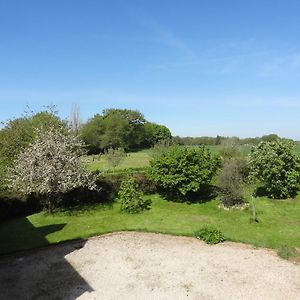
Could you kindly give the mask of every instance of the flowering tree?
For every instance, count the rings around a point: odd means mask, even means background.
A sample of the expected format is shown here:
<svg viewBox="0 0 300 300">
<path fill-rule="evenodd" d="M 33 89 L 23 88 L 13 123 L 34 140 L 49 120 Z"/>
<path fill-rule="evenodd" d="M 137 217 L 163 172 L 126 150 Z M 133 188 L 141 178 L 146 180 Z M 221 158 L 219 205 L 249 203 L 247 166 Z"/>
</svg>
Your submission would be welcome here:
<svg viewBox="0 0 300 300">
<path fill-rule="evenodd" d="M 90 189 L 96 189 L 95 176 L 85 170 L 84 166 L 81 164 L 80 157 L 83 153 L 82 144 L 77 138 L 71 135 L 67 135 L 60 130 L 56 129 L 51 129 L 46 132 L 40 131 L 36 140 L 24 151 L 20 153 L 15 162 L 15 166 L 9 170 L 9 180 L 11 188 L 24 194 L 28 194 L 35 193 L 42 196 L 42 201 L 43 207 L 47 209 L 52 214 L 53 208 L 58 202 L 61 194 L 78 187 L 86 187 Z"/>
<path fill-rule="evenodd" d="M 300 157 L 294 152 L 294 143 L 287 140 L 279 140 L 271 142 L 262 142 L 251 150 L 249 163 L 250 167 L 250 179 L 261 181 L 264 185 L 266 192 L 270 198 L 278 198 L 282 199 L 295 196 L 299 187 L 300 175 Z"/>
</svg>

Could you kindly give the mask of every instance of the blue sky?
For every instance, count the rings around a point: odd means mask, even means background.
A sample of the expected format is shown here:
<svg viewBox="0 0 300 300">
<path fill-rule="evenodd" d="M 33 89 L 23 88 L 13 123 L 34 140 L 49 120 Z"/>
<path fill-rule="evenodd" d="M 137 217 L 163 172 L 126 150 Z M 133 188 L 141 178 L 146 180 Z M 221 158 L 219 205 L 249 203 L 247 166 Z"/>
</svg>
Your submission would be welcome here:
<svg viewBox="0 0 300 300">
<path fill-rule="evenodd" d="M 174 135 L 219 135 L 247 137 L 273 133 L 300 140 L 300 17 L 300 1 L 255 0 L 251 1 L 198 0 L 178 1 L 172 0 L 82 1 L 74 0 L 28 1 L 0 0 L 0 121 L 20 116 L 28 104 L 35 111 L 51 103 L 56 105 L 62 117 L 67 118 L 73 102 L 79 105 L 83 121 L 104 109 L 112 107 L 139 109 L 148 120 L 167 125 Z"/>
</svg>

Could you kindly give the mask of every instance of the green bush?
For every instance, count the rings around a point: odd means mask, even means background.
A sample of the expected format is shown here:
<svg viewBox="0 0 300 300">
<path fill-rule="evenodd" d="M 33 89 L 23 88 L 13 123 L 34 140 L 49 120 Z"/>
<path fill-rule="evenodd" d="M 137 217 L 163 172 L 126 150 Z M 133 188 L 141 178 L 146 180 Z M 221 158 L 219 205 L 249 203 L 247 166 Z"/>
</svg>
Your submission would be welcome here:
<svg viewBox="0 0 300 300">
<path fill-rule="evenodd" d="M 150 204 L 149 200 L 147 200 L 143 199 L 142 194 L 138 189 L 138 186 L 133 177 L 132 176 L 122 182 L 118 194 L 118 198 L 121 204 L 121 210 L 128 213 L 138 213 L 146 209 L 149 209 Z"/>
<path fill-rule="evenodd" d="M 250 169 L 250 178 L 253 180 L 257 180 L 263 183 L 265 191 L 270 198 L 277 198 L 282 199 L 295 196 L 299 185 L 300 171 L 300 157 L 294 152 L 294 143 L 287 140 L 279 140 L 272 142 L 262 142 L 251 150 L 249 163 Z"/>
<path fill-rule="evenodd" d="M 216 244 L 225 241 L 225 237 L 223 233 L 220 231 L 219 230 L 207 227 L 204 227 L 195 233 L 195 237 L 198 239 L 202 240 L 208 244 Z"/>
<path fill-rule="evenodd" d="M 201 189 L 209 184 L 219 165 L 219 159 L 211 154 L 209 150 L 203 146 L 196 148 L 190 148 L 179 146 L 171 146 L 164 151 L 158 156 L 154 158 L 150 161 L 149 176 L 159 187 L 170 193 L 183 196 L 200 191 Z"/>
</svg>

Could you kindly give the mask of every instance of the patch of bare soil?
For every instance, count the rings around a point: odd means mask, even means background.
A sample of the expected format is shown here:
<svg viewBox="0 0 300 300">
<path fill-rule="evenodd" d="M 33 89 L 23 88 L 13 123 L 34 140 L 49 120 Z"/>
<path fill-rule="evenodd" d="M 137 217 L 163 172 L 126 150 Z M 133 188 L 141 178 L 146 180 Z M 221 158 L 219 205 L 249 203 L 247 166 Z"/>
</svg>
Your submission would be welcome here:
<svg viewBox="0 0 300 300">
<path fill-rule="evenodd" d="M 115 300 L 120 299 L 234 299 L 300 299 L 300 266 L 279 258 L 272 251 L 263 249 L 254 249 L 249 246 L 231 243 L 227 243 L 211 246 L 192 238 L 170 236 L 158 234 L 134 232 L 125 232 L 105 235 L 83 242 L 74 242 L 51 247 L 26 254 L 0 258 L 0 299 L 111 299 Z"/>
</svg>

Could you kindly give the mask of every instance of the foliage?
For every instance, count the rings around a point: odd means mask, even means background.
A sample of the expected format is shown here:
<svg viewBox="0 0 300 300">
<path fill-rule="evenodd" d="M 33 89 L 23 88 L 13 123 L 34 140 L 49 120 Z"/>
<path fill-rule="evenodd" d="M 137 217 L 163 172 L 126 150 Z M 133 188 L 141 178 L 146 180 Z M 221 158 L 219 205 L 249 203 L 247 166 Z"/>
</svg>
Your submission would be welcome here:
<svg viewBox="0 0 300 300">
<path fill-rule="evenodd" d="M 287 140 L 279 140 L 272 142 L 262 142 L 251 150 L 249 163 L 250 169 L 250 178 L 253 180 L 257 180 L 263 183 L 268 196 L 272 198 L 279 198 L 281 199 L 295 196 L 299 185 L 300 169 L 300 157 L 294 152 L 294 143 Z"/>
<path fill-rule="evenodd" d="M 218 177 L 217 182 L 219 189 L 218 193 L 220 197 L 221 203 L 226 207 L 230 207 L 242 204 L 243 202 L 243 179 L 242 170 L 239 164 L 237 159 L 230 159 L 225 162 L 221 171 Z"/>
<path fill-rule="evenodd" d="M 170 130 L 165 126 L 163 125 L 159 125 L 154 123 L 148 122 L 147 121 L 144 125 L 145 131 L 145 138 L 144 145 L 148 147 L 151 147 L 163 140 L 170 140 L 172 137 Z"/>
<path fill-rule="evenodd" d="M 209 184 L 219 165 L 219 161 L 216 157 L 212 156 L 209 150 L 202 146 L 196 149 L 178 146 L 173 146 L 166 149 L 162 154 L 150 161 L 150 166 L 149 175 L 151 180 L 167 191 L 179 195 L 186 195 L 193 192 L 198 192 L 204 186 Z"/>
<path fill-rule="evenodd" d="M 97 114 L 84 125 L 81 130 L 81 137 L 86 144 L 89 151 L 89 153 L 99 153 L 105 149 L 110 148 L 116 148 L 121 147 L 127 150 L 137 148 L 141 146 L 144 140 L 145 133 L 144 132 L 144 124 L 145 120 L 142 114 L 138 111 L 123 109 L 107 109 L 103 111 L 102 115 Z"/>
<path fill-rule="evenodd" d="M 0 190 L 6 186 L 6 177 L 7 169 L 12 166 L 14 161 L 21 151 L 24 151 L 36 138 L 36 134 L 37 130 L 44 132 L 52 128 L 59 128 L 66 132 L 67 130 L 67 124 L 59 118 L 53 108 L 49 107 L 44 111 L 39 112 L 35 114 L 33 113 L 26 113 L 23 117 L 15 119 L 9 120 L 4 124 L 4 128 L 0 129 Z"/>
<path fill-rule="evenodd" d="M 156 143 L 155 144 L 151 149 L 151 150 L 150 154 L 152 158 L 154 158 L 158 157 L 164 153 L 168 148 L 174 145 L 175 145 L 173 140 L 171 139 L 163 139 L 165 140 L 161 140 Z"/>
<path fill-rule="evenodd" d="M 81 127 L 80 134 L 81 139 L 83 140 L 86 146 L 89 153 L 91 154 L 95 154 L 100 152 L 101 151 L 100 142 L 100 138 L 104 133 L 103 119 L 101 115 L 97 114 L 92 118 L 85 124 Z"/>
<path fill-rule="evenodd" d="M 196 238 L 202 240 L 208 244 L 217 244 L 221 242 L 225 241 L 225 237 L 223 233 L 220 231 L 219 230 L 208 227 L 204 227 L 195 233 Z"/>
<path fill-rule="evenodd" d="M 124 180 L 121 184 L 120 189 L 118 193 L 118 199 L 120 200 L 121 206 L 121 210 L 126 212 L 129 213 L 138 213 L 146 209 L 148 209 L 150 204 L 148 200 L 143 199 L 142 194 L 138 189 L 138 187 L 133 177 L 129 177 L 128 179 Z"/>
<path fill-rule="evenodd" d="M 151 147 L 157 142 L 163 139 L 169 139 L 172 137 L 170 131 L 166 126 L 160 125 L 146 121 L 143 115 L 139 111 L 126 109 L 105 109 L 101 114 L 97 114 L 86 123 L 82 128 L 80 132 L 81 137 L 87 146 L 88 152 L 91 154 L 97 154 L 108 148 L 116 148 L 120 147 L 126 150 L 134 150 L 146 147 Z"/>
<path fill-rule="evenodd" d="M 84 186 L 94 190 L 95 186 L 95 177 L 85 170 L 84 166 L 81 165 L 80 156 L 82 153 L 82 144 L 75 136 L 63 134 L 61 130 L 51 129 L 47 132 L 39 131 L 37 139 L 29 147 L 19 154 L 15 163 L 14 167 L 9 170 L 9 179 L 11 188 L 21 193 L 29 195 L 35 193 L 42 196 L 43 202 L 43 206 L 52 212 L 53 208 L 59 201 L 60 194 L 78 187 Z"/>
<path fill-rule="evenodd" d="M 126 156 L 126 153 L 123 148 L 118 148 L 116 149 L 110 148 L 106 150 L 105 154 L 105 158 L 109 164 L 114 169 L 123 162 Z"/>
</svg>

